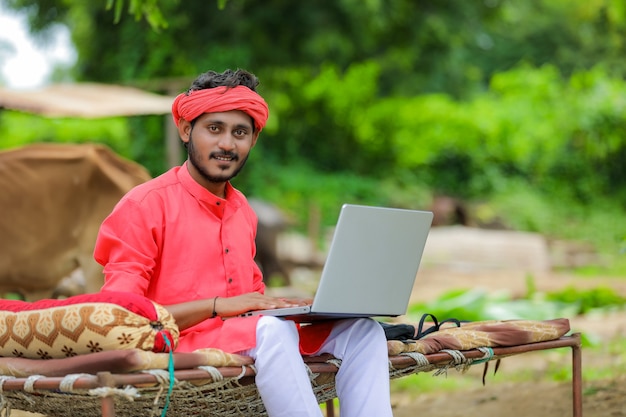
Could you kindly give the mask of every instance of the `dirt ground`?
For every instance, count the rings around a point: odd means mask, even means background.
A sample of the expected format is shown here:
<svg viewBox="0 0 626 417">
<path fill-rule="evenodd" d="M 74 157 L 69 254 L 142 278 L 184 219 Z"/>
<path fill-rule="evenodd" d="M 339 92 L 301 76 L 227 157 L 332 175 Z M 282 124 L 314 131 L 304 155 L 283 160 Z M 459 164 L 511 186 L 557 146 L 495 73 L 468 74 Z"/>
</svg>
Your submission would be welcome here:
<svg viewBox="0 0 626 417">
<path fill-rule="evenodd" d="M 396 398 L 394 417 L 410 417 L 430 415 L 440 417 L 494 417 L 498 416 L 523 417 L 549 417 L 572 416 L 571 386 L 567 383 L 556 383 L 545 381 L 522 383 L 488 383 L 486 387 L 449 392 L 442 394 L 428 394 L 419 396 L 406 403 Z M 595 381 L 584 384 L 583 413 L 584 417 L 611 417 L 626 416 L 626 377 L 622 376 L 609 380 Z"/>
<path fill-rule="evenodd" d="M 470 379 L 469 387 L 415 395 L 396 393 L 392 396 L 395 417 L 409 417 L 430 415 L 440 417 L 485 417 L 506 416 L 517 417 L 572 416 L 572 387 L 570 382 L 555 382 L 544 376 L 551 361 L 570 361 L 570 351 L 566 347 L 565 354 L 540 352 L 520 355 L 504 359 L 496 375 L 488 374 L 485 387 L 482 383 L 482 368 L 477 366 L 461 377 Z M 524 294 L 526 282 L 525 274 L 508 271 L 459 271 L 436 269 L 422 269 L 418 275 L 418 282 L 412 296 L 414 301 L 432 299 L 451 289 L 480 287 L 490 291 L 509 290 L 514 293 Z M 608 379 L 583 381 L 583 416 L 588 417 L 611 417 L 626 416 L 626 375 L 616 375 Z M 600 316 L 581 318 L 570 318 L 572 330 L 588 335 L 600 341 L 606 341 L 626 338 L 626 312 L 618 312 Z M 548 291 L 572 285 L 583 288 L 603 285 L 613 287 L 626 297 L 626 279 L 604 278 L 578 278 L 565 274 L 550 273 L 535 276 L 535 283 L 538 291 Z M 623 360 L 607 352 L 597 352 L 583 349 L 583 369 L 619 367 L 624 370 Z M 533 376 L 529 382 L 513 382 L 508 380 L 520 370 L 531 371 Z M 456 371 L 449 371 L 447 378 L 458 378 Z M 432 378 L 428 373 L 416 377 Z"/>
</svg>

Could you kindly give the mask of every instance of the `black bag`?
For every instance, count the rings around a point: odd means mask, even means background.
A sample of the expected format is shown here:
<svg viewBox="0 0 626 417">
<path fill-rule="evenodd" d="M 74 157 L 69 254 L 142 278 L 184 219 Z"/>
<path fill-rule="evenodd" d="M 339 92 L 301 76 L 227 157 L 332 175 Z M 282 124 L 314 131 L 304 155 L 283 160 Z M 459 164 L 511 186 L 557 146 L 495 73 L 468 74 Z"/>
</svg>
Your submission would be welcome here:
<svg viewBox="0 0 626 417">
<path fill-rule="evenodd" d="M 393 324 L 381 322 L 380 323 L 384 330 L 387 340 L 399 340 L 408 343 L 420 339 L 428 334 L 438 331 L 443 324 L 450 323 L 454 323 L 457 327 L 461 327 L 461 321 L 454 318 L 446 319 L 440 322 L 437 319 L 434 315 L 427 313 L 421 317 L 417 330 L 416 330 L 415 326 L 407 324 Z M 424 323 L 429 316 L 434 324 L 430 328 L 423 330 Z"/>
<path fill-rule="evenodd" d="M 387 340 L 399 340 L 404 341 L 413 339 L 415 335 L 415 328 L 413 325 L 405 324 L 392 324 L 380 322 L 381 326 L 382 326 L 386 336 Z"/>
</svg>

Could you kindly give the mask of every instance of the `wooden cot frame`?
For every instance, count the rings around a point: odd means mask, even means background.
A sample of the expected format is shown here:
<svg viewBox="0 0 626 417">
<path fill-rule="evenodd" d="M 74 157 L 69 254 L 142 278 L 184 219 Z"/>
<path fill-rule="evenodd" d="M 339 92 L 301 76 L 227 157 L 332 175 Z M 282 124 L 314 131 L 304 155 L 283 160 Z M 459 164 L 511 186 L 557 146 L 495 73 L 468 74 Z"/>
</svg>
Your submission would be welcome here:
<svg viewBox="0 0 626 417">
<path fill-rule="evenodd" d="M 490 356 L 485 360 L 485 349 L 476 349 L 465 351 L 455 351 L 458 355 L 452 355 L 447 350 L 422 356 L 428 361 L 426 368 L 423 363 L 416 369 L 417 362 L 414 356 L 405 354 L 389 357 L 390 368 L 401 372 L 400 376 L 436 370 L 446 370 L 459 364 L 458 352 L 462 355 L 462 360 L 468 366 L 475 364 L 520 354 L 569 347 L 572 351 L 572 417 L 582 417 L 582 361 L 581 334 L 575 333 L 554 340 L 514 346 L 490 348 Z M 158 378 L 151 373 L 131 373 L 119 374 L 108 372 L 99 372 L 95 375 L 80 374 L 72 383 L 72 390 L 89 390 L 103 388 L 133 387 L 159 383 Z M 34 380 L 27 378 L 15 378 L 5 379 L 0 386 L 3 401 L 13 393 L 35 392 L 40 394 L 47 392 L 62 392 L 63 377 L 40 377 Z M 235 379 L 242 384 L 254 384 L 255 369 L 252 365 L 241 367 L 224 367 L 216 368 L 225 380 Z M 339 368 L 337 363 L 323 357 L 305 357 L 305 362 L 313 374 L 336 374 Z M 178 381 L 196 381 L 209 379 L 207 370 L 200 368 L 174 370 L 174 378 Z M 116 417 L 116 409 L 114 396 L 103 396 L 100 400 L 101 417 Z M 325 399 L 327 417 L 335 417 L 332 399 Z M 68 401 L 72 401 L 72 396 L 69 392 Z"/>
</svg>

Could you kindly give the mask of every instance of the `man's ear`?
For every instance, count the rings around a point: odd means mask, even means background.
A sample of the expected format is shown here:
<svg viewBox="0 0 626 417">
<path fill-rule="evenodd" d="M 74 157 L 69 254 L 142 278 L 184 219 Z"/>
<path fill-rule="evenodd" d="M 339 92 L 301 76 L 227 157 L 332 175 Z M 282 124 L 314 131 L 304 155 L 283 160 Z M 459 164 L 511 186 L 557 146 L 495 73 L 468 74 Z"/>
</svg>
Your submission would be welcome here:
<svg viewBox="0 0 626 417">
<path fill-rule="evenodd" d="M 189 141 L 190 136 L 192 128 L 192 127 L 191 123 L 186 120 L 182 119 L 179 121 L 178 128 L 178 132 L 181 139 L 184 143 L 188 143 Z"/>
<path fill-rule="evenodd" d="M 254 132 L 251 144 L 251 147 L 254 147 L 257 141 L 260 132 L 258 130 L 254 130 L 256 131 Z"/>
</svg>

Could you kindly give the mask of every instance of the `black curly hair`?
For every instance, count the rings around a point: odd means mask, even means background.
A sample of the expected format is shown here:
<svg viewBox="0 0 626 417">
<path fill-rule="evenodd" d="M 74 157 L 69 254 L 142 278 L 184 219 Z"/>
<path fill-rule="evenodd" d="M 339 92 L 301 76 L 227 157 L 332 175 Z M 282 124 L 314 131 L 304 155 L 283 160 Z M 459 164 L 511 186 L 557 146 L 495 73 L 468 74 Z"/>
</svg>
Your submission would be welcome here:
<svg viewBox="0 0 626 417">
<path fill-rule="evenodd" d="M 256 87 L 258 86 L 259 82 L 258 78 L 253 74 L 245 70 L 239 69 L 235 71 L 228 69 L 221 73 L 213 71 L 208 71 L 198 76 L 193 82 L 188 92 L 199 90 L 224 86 L 229 87 L 244 86 L 256 92 Z"/>
</svg>

